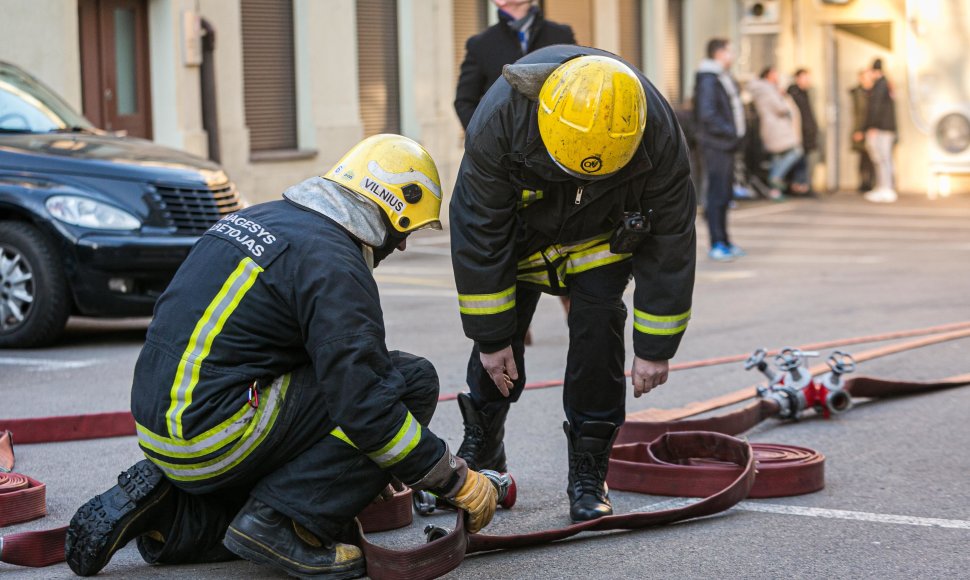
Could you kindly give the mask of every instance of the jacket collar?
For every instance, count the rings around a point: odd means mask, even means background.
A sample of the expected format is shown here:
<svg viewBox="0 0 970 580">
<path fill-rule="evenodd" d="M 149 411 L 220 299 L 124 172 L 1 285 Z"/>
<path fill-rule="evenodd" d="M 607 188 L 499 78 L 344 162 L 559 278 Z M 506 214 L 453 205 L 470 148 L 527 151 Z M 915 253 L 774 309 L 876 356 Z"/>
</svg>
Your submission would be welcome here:
<svg viewBox="0 0 970 580">
<path fill-rule="evenodd" d="M 381 246 L 384 242 L 387 234 L 381 211 L 376 204 L 333 182 L 320 177 L 313 177 L 289 188 L 282 194 L 285 199 L 303 208 L 326 217 L 334 221 L 360 242 L 371 247 Z"/>
<path fill-rule="evenodd" d="M 722 65 L 718 62 L 712 59 L 702 59 L 697 70 L 698 73 L 710 73 L 718 75 L 723 74 L 726 72 Z"/>
</svg>

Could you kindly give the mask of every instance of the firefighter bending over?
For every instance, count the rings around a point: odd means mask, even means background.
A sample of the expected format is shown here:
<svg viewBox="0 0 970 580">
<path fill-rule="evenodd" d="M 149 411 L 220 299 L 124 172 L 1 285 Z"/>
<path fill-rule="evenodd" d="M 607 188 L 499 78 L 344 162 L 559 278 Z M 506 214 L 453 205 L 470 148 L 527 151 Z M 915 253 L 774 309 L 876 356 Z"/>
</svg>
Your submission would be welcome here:
<svg viewBox="0 0 970 580">
<path fill-rule="evenodd" d="M 563 395 L 569 456 L 568 494 L 572 521 L 585 521 L 613 513 L 605 482 L 610 448 L 625 417 L 624 324 L 627 312 L 622 297 L 631 275 L 635 279 L 632 380 L 636 397 L 667 381 L 668 361 L 675 353 L 689 320 L 695 267 L 695 201 L 685 140 L 669 105 L 644 76 L 610 53 L 590 48 L 559 45 L 538 50 L 509 67 L 482 100 L 467 130 L 464 155 L 450 207 L 452 254 L 464 332 L 475 342 L 466 373 L 471 395 L 460 395 L 459 404 L 465 423 L 464 441 L 457 454 L 472 468 L 505 471 L 504 424 L 511 403 L 520 398 L 524 385 L 523 341 L 541 292 L 571 297 L 568 321 L 570 338 Z"/>
<path fill-rule="evenodd" d="M 410 138 L 380 134 L 358 143 L 326 176 L 309 179 L 284 191 L 283 200 L 253 206 L 223 218 L 202 236 L 160 299 L 135 369 L 131 405 L 145 459 L 118 476 L 118 485 L 85 503 L 72 519 L 67 536 L 67 562 L 78 575 L 94 575 L 132 538 L 148 563 L 201 563 L 240 557 L 300 576 L 353 579 L 366 573 L 360 548 L 342 543 L 355 516 L 384 490 L 393 476 L 413 487 L 442 495 L 469 512 L 469 528 L 474 531 L 488 524 L 495 510 L 495 489 L 486 479 L 450 453 L 445 443 L 427 428 L 437 403 L 438 381 L 434 367 L 424 358 L 387 349 L 378 292 L 371 270 L 420 228 L 440 228 L 441 187 L 436 167 L 428 153 Z"/>
</svg>

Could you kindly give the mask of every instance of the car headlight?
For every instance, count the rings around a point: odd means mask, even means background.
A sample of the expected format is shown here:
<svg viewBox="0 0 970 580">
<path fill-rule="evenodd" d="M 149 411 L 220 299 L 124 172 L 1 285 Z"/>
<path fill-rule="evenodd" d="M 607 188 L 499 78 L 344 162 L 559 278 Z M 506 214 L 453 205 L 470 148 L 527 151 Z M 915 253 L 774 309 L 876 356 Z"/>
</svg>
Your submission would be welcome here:
<svg viewBox="0 0 970 580">
<path fill-rule="evenodd" d="M 958 154 L 970 147 L 970 120 L 964 115 L 957 113 L 952 113 L 943 117 L 938 123 L 936 129 L 936 138 L 941 148 L 952 154 Z"/>
<path fill-rule="evenodd" d="M 134 216 L 129 213 L 114 207 L 85 197 L 75 196 L 52 196 L 46 200 L 45 206 L 54 218 L 69 224 L 93 229 L 116 230 L 131 230 L 138 229 L 142 223 Z"/>
</svg>

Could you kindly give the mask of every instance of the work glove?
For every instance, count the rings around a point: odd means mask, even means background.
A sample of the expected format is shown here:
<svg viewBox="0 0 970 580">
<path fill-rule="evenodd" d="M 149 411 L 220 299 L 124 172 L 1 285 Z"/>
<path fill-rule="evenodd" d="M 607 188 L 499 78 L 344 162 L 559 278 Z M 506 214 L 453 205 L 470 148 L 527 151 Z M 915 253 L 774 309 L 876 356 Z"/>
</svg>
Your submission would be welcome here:
<svg viewBox="0 0 970 580">
<path fill-rule="evenodd" d="M 476 533 L 489 524 L 493 517 L 496 510 L 497 492 L 491 481 L 483 475 L 475 471 L 468 469 L 464 483 L 454 497 L 450 499 L 453 504 L 467 513 L 466 528 L 469 533 Z"/>
</svg>

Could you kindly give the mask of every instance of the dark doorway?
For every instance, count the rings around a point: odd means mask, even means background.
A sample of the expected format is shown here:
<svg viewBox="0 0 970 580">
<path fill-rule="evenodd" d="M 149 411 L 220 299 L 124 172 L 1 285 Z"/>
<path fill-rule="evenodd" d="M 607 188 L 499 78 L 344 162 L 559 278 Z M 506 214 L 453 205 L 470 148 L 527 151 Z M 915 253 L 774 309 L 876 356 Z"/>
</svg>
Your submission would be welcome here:
<svg viewBox="0 0 970 580">
<path fill-rule="evenodd" d="M 145 0 L 78 0 L 79 13 L 82 83 L 82 97 L 84 114 L 97 126 L 110 131 L 126 131 L 128 135 L 150 139 L 152 135 L 150 95 L 147 6 Z"/>
</svg>

